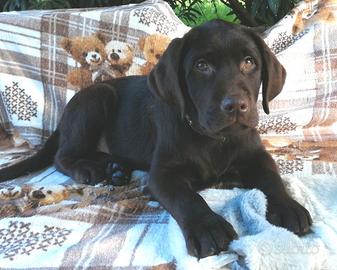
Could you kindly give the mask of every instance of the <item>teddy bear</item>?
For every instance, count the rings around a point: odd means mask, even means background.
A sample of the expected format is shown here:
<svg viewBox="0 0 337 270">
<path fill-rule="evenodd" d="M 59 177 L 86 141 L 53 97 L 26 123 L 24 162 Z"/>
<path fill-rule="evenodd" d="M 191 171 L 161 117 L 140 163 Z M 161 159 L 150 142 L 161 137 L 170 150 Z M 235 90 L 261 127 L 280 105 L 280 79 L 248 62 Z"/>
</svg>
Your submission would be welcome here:
<svg viewBox="0 0 337 270">
<path fill-rule="evenodd" d="M 16 185 L 0 188 L 0 217 L 21 216 L 30 216 L 37 213 L 39 207 L 44 206 L 56 205 L 70 199 L 73 204 L 66 203 L 62 204 L 62 209 L 65 209 L 68 205 L 71 209 L 75 204 L 77 208 L 84 207 L 89 205 L 98 198 L 103 198 L 111 196 L 111 191 L 115 189 L 113 186 L 104 183 L 95 186 L 79 185 L 76 184 L 72 185 L 53 185 L 49 186 L 33 185 Z"/>
<path fill-rule="evenodd" d="M 116 78 L 123 77 L 127 75 L 127 72 L 130 68 L 133 63 L 134 54 L 134 50 L 133 49 L 129 44 L 116 40 L 112 40 L 108 42 L 107 42 L 105 46 L 105 52 L 107 56 L 107 63 L 108 71 L 111 75 L 111 77 Z"/>
<path fill-rule="evenodd" d="M 64 50 L 70 54 L 75 61 L 81 65 L 81 66 L 74 69 L 68 72 L 67 79 L 70 84 L 81 89 L 86 87 L 92 84 L 95 80 L 97 76 L 97 73 L 100 67 L 104 62 L 106 58 L 105 45 L 104 43 L 105 37 L 99 32 L 90 36 L 84 37 L 81 36 L 68 38 L 63 38 L 61 42 L 61 46 Z"/>
<path fill-rule="evenodd" d="M 335 0 L 320 0 L 322 1 L 318 1 L 317 5 L 312 5 L 311 8 L 303 9 L 305 10 L 300 10 L 297 14 L 295 18 L 295 21 L 292 30 L 293 35 L 296 35 L 303 31 L 303 30 L 308 28 L 312 25 L 319 22 L 332 23 L 336 22 L 337 18 L 330 6 L 332 4 L 337 1 Z M 309 0 L 305 0 L 305 2 L 310 2 Z"/>
<path fill-rule="evenodd" d="M 80 185 L 62 185 L 42 186 L 26 185 L 21 186 L 12 186 L 5 188 L 0 189 L 0 201 L 6 201 L 19 199 L 24 198 L 24 199 L 38 202 L 38 205 L 42 206 L 47 205 L 58 203 L 69 198 L 72 193 L 76 193 L 80 195 L 84 187 Z"/>
<path fill-rule="evenodd" d="M 146 61 L 140 68 L 140 74 L 143 75 L 148 75 L 153 68 L 158 62 L 159 59 L 162 55 L 168 46 L 171 40 L 168 36 L 163 35 L 159 34 L 153 34 L 145 37 L 140 38 L 138 44 L 141 50 L 142 51 Z"/>
</svg>

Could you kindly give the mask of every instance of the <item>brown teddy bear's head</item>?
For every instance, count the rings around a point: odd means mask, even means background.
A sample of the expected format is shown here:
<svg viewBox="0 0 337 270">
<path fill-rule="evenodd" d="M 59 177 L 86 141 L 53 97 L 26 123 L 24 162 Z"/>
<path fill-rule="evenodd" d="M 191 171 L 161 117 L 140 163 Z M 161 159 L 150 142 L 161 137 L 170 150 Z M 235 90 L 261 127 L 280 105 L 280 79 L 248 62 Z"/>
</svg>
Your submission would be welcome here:
<svg viewBox="0 0 337 270">
<path fill-rule="evenodd" d="M 147 36 L 140 39 L 138 44 L 143 53 L 146 60 L 148 62 L 155 65 L 166 49 L 169 44 L 171 40 L 168 36 L 163 35 L 159 34 L 153 34 Z"/>
<path fill-rule="evenodd" d="M 114 65 L 126 65 L 124 64 L 130 65 L 132 64 L 134 55 L 133 50 L 131 46 L 123 42 L 115 40 L 112 40 L 106 44 L 105 49 L 105 50 L 109 64 Z"/>
<path fill-rule="evenodd" d="M 63 200 L 67 199 L 69 197 L 69 193 L 67 189 L 63 186 L 59 185 L 53 185 L 55 186 L 46 187 L 40 186 L 42 187 L 35 187 L 35 186 L 29 191 L 27 195 L 28 199 L 35 201 L 38 201 L 39 205 L 47 205 L 60 202 Z"/>
<path fill-rule="evenodd" d="M 97 66 L 101 64 L 106 58 L 105 48 L 104 43 L 104 37 L 101 33 L 97 33 L 87 37 L 80 37 L 64 38 L 61 42 L 61 47 L 69 53 L 73 58 L 75 60 L 80 63 L 83 67 L 86 66 Z"/>
</svg>

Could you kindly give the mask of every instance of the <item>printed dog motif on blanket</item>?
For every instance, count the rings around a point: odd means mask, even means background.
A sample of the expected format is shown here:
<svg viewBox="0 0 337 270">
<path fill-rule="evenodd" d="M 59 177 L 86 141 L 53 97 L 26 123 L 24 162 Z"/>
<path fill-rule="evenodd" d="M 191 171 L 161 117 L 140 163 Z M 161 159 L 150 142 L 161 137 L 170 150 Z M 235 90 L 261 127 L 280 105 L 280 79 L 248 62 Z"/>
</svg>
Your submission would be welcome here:
<svg viewBox="0 0 337 270">
<path fill-rule="evenodd" d="M 299 10 L 296 16 L 295 22 L 292 29 L 293 35 L 295 35 L 299 33 L 313 25 L 313 24 L 321 22 L 330 23 L 336 22 L 337 17 L 333 10 L 331 9 L 330 5 L 337 3 L 337 0 L 323 0 L 319 1 L 308 0 L 304 1 L 311 4 L 310 7 L 303 10 Z M 296 12 L 296 8 L 294 11 Z"/>
<path fill-rule="evenodd" d="M 75 61 L 81 65 L 82 67 L 71 70 L 68 74 L 67 78 L 70 84 L 81 89 L 89 86 L 95 82 L 105 81 L 109 79 L 122 77 L 126 76 L 128 71 L 133 63 L 134 54 L 132 46 L 126 43 L 116 40 L 107 41 L 105 35 L 99 32 L 87 37 L 82 37 L 64 38 L 61 42 L 61 47 L 68 52 Z"/>
<path fill-rule="evenodd" d="M 111 71 L 113 75 L 113 78 L 117 78 L 126 76 L 128 71 L 133 63 L 134 54 L 134 50 L 131 45 L 128 44 L 117 40 L 112 40 L 108 42 L 107 42 L 105 46 L 105 50 L 107 55 L 107 60 L 108 66 Z M 105 78 L 102 79 L 105 80 Z"/>
<path fill-rule="evenodd" d="M 132 65 L 138 65 L 134 63 L 135 49 L 131 44 L 114 39 L 108 40 L 104 34 L 98 32 L 88 37 L 82 37 L 64 38 L 61 42 L 61 47 L 68 52 L 75 61 L 82 66 L 69 71 L 67 78 L 70 84 L 81 89 L 89 86 L 95 82 L 105 81 L 110 79 L 124 77 L 130 75 L 129 71 Z M 138 44 L 139 48 L 143 54 L 146 62 L 136 69 L 135 75 L 148 75 L 153 68 L 157 63 L 169 44 L 171 40 L 168 36 L 160 34 L 152 34 L 139 39 Z"/>
<path fill-rule="evenodd" d="M 154 35 L 149 35 L 140 39 L 138 43 L 139 47 L 143 53 L 144 56 L 146 61 L 140 68 L 140 74 L 143 75 L 148 75 L 153 68 L 158 62 L 158 61 L 166 49 L 169 44 L 171 40 L 168 36 L 163 35 L 159 34 L 152 34 Z"/>
<path fill-rule="evenodd" d="M 70 84 L 77 87 L 81 89 L 86 87 L 92 84 L 93 80 L 97 77 L 95 74 L 106 58 L 105 48 L 104 41 L 104 37 L 99 33 L 86 37 L 78 37 L 66 38 L 62 39 L 61 43 L 61 47 L 70 54 L 75 61 L 81 65 L 80 67 L 74 69 L 69 72 L 67 78 Z"/>
<path fill-rule="evenodd" d="M 68 199 L 72 196 L 83 196 L 84 192 L 83 193 L 84 186 L 76 185 L 62 185 L 44 186 L 25 185 L 21 186 L 12 186 L 5 188 L 0 189 L 0 216 L 4 217 L 7 216 L 16 216 L 20 215 L 24 213 L 29 215 L 32 211 L 34 209 L 40 206 L 44 206 L 54 204 L 56 204 Z"/>
</svg>

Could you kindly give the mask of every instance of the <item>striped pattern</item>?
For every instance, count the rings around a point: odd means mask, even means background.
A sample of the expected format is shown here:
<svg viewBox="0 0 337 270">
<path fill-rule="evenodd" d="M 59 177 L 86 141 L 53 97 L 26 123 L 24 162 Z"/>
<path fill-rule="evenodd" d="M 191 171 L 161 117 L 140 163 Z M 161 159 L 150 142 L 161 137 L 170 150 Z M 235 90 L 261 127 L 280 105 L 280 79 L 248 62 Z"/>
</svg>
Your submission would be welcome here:
<svg viewBox="0 0 337 270">
<path fill-rule="evenodd" d="M 39 207 L 26 198 L 14 200 L 0 199 L 0 269 L 147 269 L 176 269 L 176 263 L 183 263 L 185 255 L 180 254 L 184 244 L 181 236 L 174 236 L 180 233 L 176 225 L 172 227 L 172 217 L 156 202 L 150 201 L 148 196 L 144 196 L 142 192 L 147 175 L 141 172 L 134 172 L 133 180 L 129 186 L 112 188 L 105 186 L 84 186 L 81 194 L 74 194 L 58 203 Z M 74 184 L 72 180 L 61 174 L 52 167 L 42 172 L 5 183 L 0 185 L 0 198 L 2 191 L 15 185 L 30 187 L 38 189 L 40 186 L 52 188 L 56 185 L 63 185 L 65 190 Z M 297 179 L 298 183 L 310 175 L 321 182 L 324 177 L 331 180 L 337 176 L 337 168 L 336 164 L 319 161 L 313 161 L 297 159 L 297 165 L 301 170 L 291 172 L 283 170 L 285 179 Z M 209 202 L 215 206 L 230 198 L 236 197 L 241 192 L 234 190 L 206 190 Z M 46 228 L 55 228 L 68 233 L 60 240 L 57 234 L 49 235 L 50 240 L 44 243 L 39 235 L 44 235 L 42 231 Z M 23 228 L 20 232 L 9 226 L 14 223 L 29 224 L 29 233 L 23 234 Z M 232 253 L 230 262 L 237 259 Z M 175 237 L 178 237 L 180 244 L 176 243 Z M 54 242 L 60 243 L 55 247 Z M 39 244 L 33 246 L 34 241 Z M 171 245 L 178 245 L 176 249 Z M 17 240 L 11 241 L 14 236 Z M 226 199 L 221 194 L 227 195 Z"/>
<path fill-rule="evenodd" d="M 337 136 L 337 44 L 336 38 L 337 32 L 337 1 L 303 1 L 281 21 L 266 32 L 265 41 L 272 48 L 278 51 L 277 57 L 287 70 L 287 77 L 285 85 L 281 93 L 270 105 L 271 115 L 267 116 L 260 112 L 260 127 L 269 126 L 268 133 L 262 135 L 266 140 L 287 137 L 294 141 L 312 141 L 319 142 L 336 140 Z M 298 24 L 299 16 L 303 16 L 302 11 L 317 15 L 317 20 L 307 24 L 300 34 L 292 35 L 294 25 Z M 326 12 L 328 8 L 333 21 L 329 18 L 329 22 L 318 16 L 322 11 Z M 286 120 L 297 128 L 288 130 Z M 283 44 L 278 47 L 274 44 Z M 310 20 L 302 18 L 305 22 Z M 274 123 L 271 119 L 277 119 Z"/>
</svg>

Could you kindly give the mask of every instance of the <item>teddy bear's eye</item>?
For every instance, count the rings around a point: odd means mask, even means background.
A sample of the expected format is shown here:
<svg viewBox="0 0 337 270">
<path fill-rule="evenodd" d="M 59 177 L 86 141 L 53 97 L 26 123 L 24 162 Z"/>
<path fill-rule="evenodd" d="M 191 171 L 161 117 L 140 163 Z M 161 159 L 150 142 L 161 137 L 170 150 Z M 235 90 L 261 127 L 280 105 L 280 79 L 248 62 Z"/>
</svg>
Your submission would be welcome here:
<svg viewBox="0 0 337 270">
<path fill-rule="evenodd" d="M 121 51 L 122 50 L 118 49 L 118 53 L 121 53 Z"/>
<path fill-rule="evenodd" d="M 152 53 L 154 53 L 154 49 L 150 49 L 150 53 L 154 54 Z"/>
<path fill-rule="evenodd" d="M 83 55 L 83 57 L 87 57 L 88 54 L 85 52 L 81 55 Z"/>
<path fill-rule="evenodd" d="M 112 53 L 115 53 L 115 49 L 112 49 Z"/>
<path fill-rule="evenodd" d="M 95 50 L 96 53 L 99 53 L 99 49 L 97 47 Z"/>
</svg>

